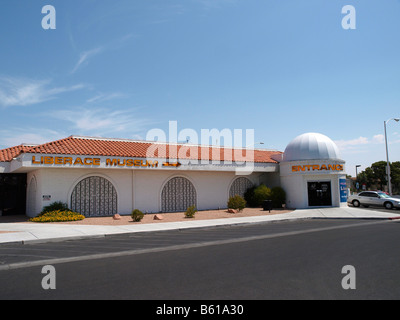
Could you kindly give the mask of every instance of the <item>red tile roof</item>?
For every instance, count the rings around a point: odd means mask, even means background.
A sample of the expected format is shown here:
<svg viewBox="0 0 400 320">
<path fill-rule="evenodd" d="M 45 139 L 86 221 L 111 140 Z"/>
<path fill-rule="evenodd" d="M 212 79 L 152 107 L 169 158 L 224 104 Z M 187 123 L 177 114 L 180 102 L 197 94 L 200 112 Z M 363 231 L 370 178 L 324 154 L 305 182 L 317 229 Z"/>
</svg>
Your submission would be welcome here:
<svg viewBox="0 0 400 320">
<path fill-rule="evenodd" d="M 237 149 L 208 146 L 189 145 L 181 144 L 167 144 L 142 141 L 125 140 L 71 136 L 67 138 L 35 146 L 26 146 L 22 145 L 2 150 L 0 150 L 0 162 L 10 161 L 15 157 L 22 153 L 50 154 L 71 155 L 107 156 L 118 157 L 149 158 L 186 159 L 232 161 L 244 161 L 262 163 L 278 163 L 271 157 L 283 154 L 278 151 L 258 150 L 254 150 L 254 160 L 251 152 L 246 153 L 246 149 Z"/>
<path fill-rule="evenodd" d="M 0 151 L 0 162 L 8 162 L 22 153 L 28 151 L 32 148 L 32 146 L 26 145 L 20 145 L 18 146 L 12 147 L 1 150 Z"/>
</svg>

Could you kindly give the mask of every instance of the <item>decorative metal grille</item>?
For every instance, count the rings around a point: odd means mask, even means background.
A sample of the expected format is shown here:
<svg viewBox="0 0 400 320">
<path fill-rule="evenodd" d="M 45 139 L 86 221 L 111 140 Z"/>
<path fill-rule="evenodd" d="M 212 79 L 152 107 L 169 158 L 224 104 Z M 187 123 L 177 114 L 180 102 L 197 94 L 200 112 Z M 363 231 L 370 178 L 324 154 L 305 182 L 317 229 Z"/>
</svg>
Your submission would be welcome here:
<svg viewBox="0 0 400 320">
<path fill-rule="evenodd" d="M 253 184 L 248 178 L 242 177 L 238 177 L 232 184 L 229 193 L 229 197 L 232 197 L 236 195 L 239 195 L 243 197 L 248 188 L 250 188 L 254 185 Z"/>
<path fill-rule="evenodd" d="M 72 193 L 71 198 L 71 209 L 76 212 L 80 213 L 87 217 L 96 216 L 110 216 L 117 213 L 117 194 L 115 189 L 111 182 L 104 178 L 95 176 L 84 179 L 77 184 Z"/>
<path fill-rule="evenodd" d="M 192 183 L 188 179 L 181 177 L 176 177 L 169 180 L 162 190 L 162 212 L 173 212 L 186 211 L 189 206 L 196 205 L 197 201 L 197 196 L 196 191 Z"/>
</svg>

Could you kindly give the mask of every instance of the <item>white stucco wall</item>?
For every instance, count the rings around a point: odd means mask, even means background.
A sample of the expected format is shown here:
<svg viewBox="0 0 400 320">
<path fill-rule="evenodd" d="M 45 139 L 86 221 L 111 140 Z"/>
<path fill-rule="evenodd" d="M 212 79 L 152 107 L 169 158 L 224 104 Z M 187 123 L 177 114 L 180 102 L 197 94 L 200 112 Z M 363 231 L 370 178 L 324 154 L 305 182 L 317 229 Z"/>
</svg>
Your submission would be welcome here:
<svg viewBox="0 0 400 320">
<path fill-rule="evenodd" d="M 164 171 L 160 172 L 150 171 L 135 171 L 134 176 L 134 202 L 135 208 L 152 212 L 159 212 L 161 209 L 161 193 L 164 186 L 171 178 L 178 177 L 184 177 L 191 181 L 195 188 L 197 193 L 197 209 L 202 210 L 226 208 L 230 187 L 232 183 L 238 176 L 233 172 L 219 172 L 187 171 L 180 172 L 172 171 Z M 260 173 L 245 176 L 255 184 L 259 184 L 259 178 Z"/>
<path fill-rule="evenodd" d="M 9 165 L 10 167 L 9 163 L 5 162 L 0 162 L 0 173 L 4 173 L 9 171 Z"/>
<path fill-rule="evenodd" d="M 197 206 L 198 210 L 226 208 L 230 186 L 236 178 L 241 177 L 232 172 L 183 171 L 171 170 L 127 170 L 105 169 L 98 170 L 92 169 L 47 168 L 30 171 L 27 178 L 27 216 L 34 216 L 41 212 L 43 207 L 55 201 L 62 201 L 71 206 L 70 199 L 74 188 L 81 180 L 91 176 L 99 176 L 107 179 L 114 185 L 118 196 L 118 214 L 127 215 L 131 213 L 133 209 L 139 209 L 145 212 L 152 213 L 161 212 L 161 192 L 166 182 L 171 178 L 180 176 L 185 177 L 193 183 L 197 193 Z M 245 176 L 255 184 L 260 184 L 260 172 Z M 44 200 L 42 196 L 50 196 L 51 200 Z M 31 186 L 32 178 L 36 187 Z"/>
</svg>

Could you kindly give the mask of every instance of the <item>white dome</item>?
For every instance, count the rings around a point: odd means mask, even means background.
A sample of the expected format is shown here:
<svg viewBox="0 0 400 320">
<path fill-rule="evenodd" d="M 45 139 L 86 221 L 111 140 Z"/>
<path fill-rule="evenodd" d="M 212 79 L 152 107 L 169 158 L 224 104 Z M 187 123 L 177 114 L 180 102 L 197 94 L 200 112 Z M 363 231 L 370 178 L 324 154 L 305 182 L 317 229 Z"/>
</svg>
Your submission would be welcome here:
<svg viewBox="0 0 400 320">
<path fill-rule="evenodd" d="M 284 153 L 283 157 L 283 161 L 316 160 L 328 160 L 339 159 L 339 151 L 337 145 L 328 137 L 324 135 L 317 133 L 306 133 L 297 137 L 290 142 L 287 146 Z"/>
</svg>

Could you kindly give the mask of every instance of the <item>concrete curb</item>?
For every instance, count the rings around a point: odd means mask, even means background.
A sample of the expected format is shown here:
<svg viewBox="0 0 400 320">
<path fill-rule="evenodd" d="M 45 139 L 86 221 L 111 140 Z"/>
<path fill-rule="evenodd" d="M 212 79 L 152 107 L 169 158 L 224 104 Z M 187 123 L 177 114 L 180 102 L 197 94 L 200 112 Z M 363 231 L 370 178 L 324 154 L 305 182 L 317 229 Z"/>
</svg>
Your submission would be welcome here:
<svg viewBox="0 0 400 320">
<path fill-rule="evenodd" d="M 221 219 L 202 220 L 183 222 L 166 222 L 129 226 L 70 225 L 52 225 L 34 224 L 14 223 L 0 224 L 0 231 L 7 231 L 11 232 L 0 234 L 0 244 L 21 244 L 53 242 L 57 242 L 95 238 L 101 238 L 109 236 L 147 232 L 178 230 L 184 230 L 233 226 L 251 224 L 312 219 L 380 219 L 395 220 L 400 219 L 400 215 L 393 213 L 360 209 L 360 208 L 345 207 L 343 208 L 323 208 L 296 210 L 292 212 L 274 215 L 229 218 Z"/>
</svg>

